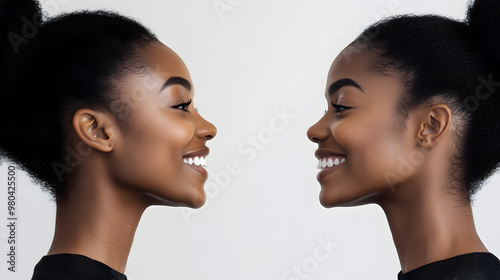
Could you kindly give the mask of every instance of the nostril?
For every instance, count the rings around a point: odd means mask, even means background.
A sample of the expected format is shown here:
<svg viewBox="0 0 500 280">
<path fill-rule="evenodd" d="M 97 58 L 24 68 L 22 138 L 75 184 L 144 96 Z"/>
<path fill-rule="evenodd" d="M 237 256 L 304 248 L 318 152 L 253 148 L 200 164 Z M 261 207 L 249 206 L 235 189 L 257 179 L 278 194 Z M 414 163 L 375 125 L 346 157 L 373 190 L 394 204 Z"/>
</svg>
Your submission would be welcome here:
<svg viewBox="0 0 500 280">
<path fill-rule="evenodd" d="M 318 143 L 324 141 L 329 138 L 329 132 L 330 134 L 329 128 L 325 126 L 318 123 L 316 123 L 316 124 L 310 127 L 307 132 L 307 136 L 309 140 L 315 143 Z"/>
<path fill-rule="evenodd" d="M 321 140 L 317 137 L 313 137 L 312 136 L 311 141 L 316 143 L 320 141 Z"/>
<path fill-rule="evenodd" d="M 319 123 L 316 123 L 307 130 L 307 133 L 306 133 L 309 140 L 315 143 L 317 143 L 321 141 L 323 138 L 323 140 L 327 138 L 328 137 L 327 132 L 324 127 L 320 126 L 319 127 Z"/>
<path fill-rule="evenodd" d="M 205 121 L 205 125 L 197 129 L 196 135 L 198 138 L 207 141 L 213 139 L 216 135 L 217 134 L 217 130 L 215 126 L 214 126 L 210 123 Z"/>
</svg>

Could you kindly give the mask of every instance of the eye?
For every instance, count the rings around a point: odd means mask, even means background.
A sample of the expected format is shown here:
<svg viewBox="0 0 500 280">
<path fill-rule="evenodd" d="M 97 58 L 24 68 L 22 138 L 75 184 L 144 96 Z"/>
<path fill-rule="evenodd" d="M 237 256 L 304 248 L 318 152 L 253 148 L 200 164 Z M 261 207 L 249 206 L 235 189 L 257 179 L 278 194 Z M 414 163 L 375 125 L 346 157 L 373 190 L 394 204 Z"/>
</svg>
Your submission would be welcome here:
<svg viewBox="0 0 500 280">
<path fill-rule="evenodd" d="M 190 110 L 187 109 L 192 102 L 192 100 L 188 101 L 190 102 L 182 103 L 171 107 L 177 109 L 187 112 Z"/>
<path fill-rule="evenodd" d="M 339 113 L 345 110 L 350 109 L 353 107 L 341 106 L 343 105 L 334 104 L 332 101 L 331 105 L 335 108 L 334 112 L 335 110 L 335 113 Z"/>
</svg>

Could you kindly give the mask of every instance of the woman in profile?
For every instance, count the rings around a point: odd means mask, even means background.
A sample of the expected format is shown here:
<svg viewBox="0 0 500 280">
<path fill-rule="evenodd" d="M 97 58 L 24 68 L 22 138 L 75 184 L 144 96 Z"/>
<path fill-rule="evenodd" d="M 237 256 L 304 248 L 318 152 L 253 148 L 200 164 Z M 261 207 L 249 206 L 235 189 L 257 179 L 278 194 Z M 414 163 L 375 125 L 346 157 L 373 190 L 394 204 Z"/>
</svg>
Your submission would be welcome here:
<svg viewBox="0 0 500 280">
<path fill-rule="evenodd" d="M 32 280 L 51 279 L 125 279 L 124 270 L 137 226 L 144 210 L 151 205 L 183 206 L 197 208 L 205 203 L 204 183 L 207 177 L 205 158 L 210 151 L 205 144 L 216 135 L 216 128 L 201 117 L 193 107 L 194 92 L 189 72 L 181 59 L 138 22 L 117 14 L 103 11 L 84 11 L 66 14 L 42 21 L 42 13 L 37 1 L 2 0 L 0 4 L 1 50 L 0 90 L 2 97 L 0 113 L 2 119 L 0 139 L 1 157 L 17 164 L 54 197 L 57 207 L 55 234 L 50 250 L 35 267 Z"/>
<path fill-rule="evenodd" d="M 485 180 L 498 169 L 500 157 L 500 0 L 477 0 L 469 6 L 467 20 L 463 22 L 434 15 L 415 16 L 409 15 L 390 18 L 372 25 L 338 55 L 329 70 L 326 93 L 328 109 L 323 117 L 307 131 L 309 139 L 318 145 L 318 180 L 321 185 L 320 202 L 326 207 L 363 205 L 373 203 L 380 205 L 387 217 L 401 265 L 398 279 L 500 279 L 500 260 L 488 251 L 476 232 L 471 207 L 471 197 L 478 191 Z"/>
</svg>

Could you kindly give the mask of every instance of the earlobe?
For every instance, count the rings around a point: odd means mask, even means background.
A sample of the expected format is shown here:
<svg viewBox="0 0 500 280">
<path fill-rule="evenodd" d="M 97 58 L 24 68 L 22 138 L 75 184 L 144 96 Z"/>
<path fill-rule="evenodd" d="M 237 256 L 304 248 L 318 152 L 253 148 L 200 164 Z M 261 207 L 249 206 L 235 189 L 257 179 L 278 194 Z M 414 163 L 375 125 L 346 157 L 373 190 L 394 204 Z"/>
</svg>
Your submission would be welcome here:
<svg viewBox="0 0 500 280">
<path fill-rule="evenodd" d="M 423 119 L 419 126 L 418 140 L 417 141 L 419 146 L 426 148 L 432 147 L 444 139 L 447 134 L 451 121 L 452 114 L 450 108 L 445 104 L 435 104 L 428 109 L 424 115 Z"/>
<path fill-rule="evenodd" d="M 113 129 L 112 124 L 113 120 L 106 114 L 85 108 L 77 111 L 73 117 L 73 126 L 77 135 L 84 143 L 97 150 L 104 152 L 110 152 L 113 148 Z"/>
</svg>

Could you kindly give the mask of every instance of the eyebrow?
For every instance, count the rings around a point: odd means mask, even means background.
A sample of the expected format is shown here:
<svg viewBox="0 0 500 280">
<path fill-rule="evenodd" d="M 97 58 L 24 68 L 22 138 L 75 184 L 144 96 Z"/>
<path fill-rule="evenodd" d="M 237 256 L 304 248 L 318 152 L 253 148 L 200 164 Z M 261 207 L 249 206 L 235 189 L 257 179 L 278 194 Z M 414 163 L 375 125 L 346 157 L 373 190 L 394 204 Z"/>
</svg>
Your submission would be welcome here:
<svg viewBox="0 0 500 280">
<path fill-rule="evenodd" d="M 344 78 L 346 79 L 342 79 L 338 80 L 331 84 L 328 90 L 328 93 L 330 96 L 335 92 L 341 88 L 345 86 L 352 86 L 358 88 L 361 92 L 365 93 L 364 92 L 360 85 L 353 80 L 352 79 Z"/>
<path fill-rule="evenodd" d="M 176 84 L 180 85 L 184 87 L 189 91 L 191 91 L 192 86 L 190 82 L 187 80 L 181 77 L 175 76 L 171 77 L 165 82 L 165 83 L 160 90 L 161 91 L 165 89 L 167 87 Z"/>
</svg>

